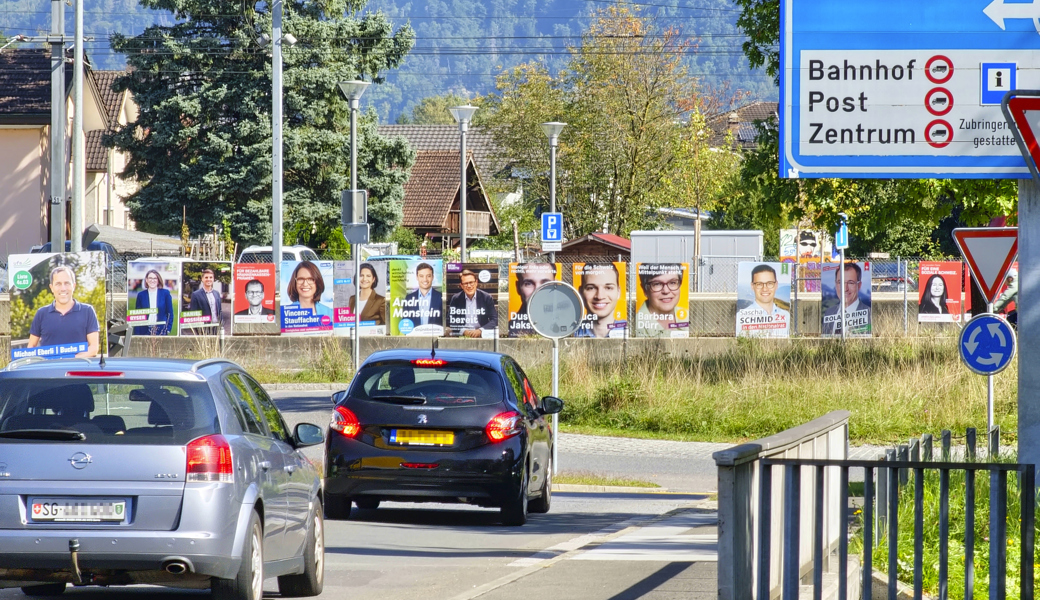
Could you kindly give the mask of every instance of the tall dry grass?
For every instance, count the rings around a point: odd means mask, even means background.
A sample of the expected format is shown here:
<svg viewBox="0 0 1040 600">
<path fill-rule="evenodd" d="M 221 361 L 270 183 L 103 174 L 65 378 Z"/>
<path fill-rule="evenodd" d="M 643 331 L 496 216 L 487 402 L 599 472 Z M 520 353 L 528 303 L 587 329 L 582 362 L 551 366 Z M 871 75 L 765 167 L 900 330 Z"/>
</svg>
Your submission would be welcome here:
<svg viewBox="0 0 1040 600">
<path fill-rule="evenodd" d="M 986 428 L 986 378 L 969 372 L 958 360 L 955 338 L 903 339 L 856 341 L 821 340 L 817 343 L 766 344 L 743 338 L 731 352 L 692 359 L 671 357 L 665 354 L 648 354 L 599 365 L 578 354 L 565 357 L 561 367 L 560 396 L 568 402 L 561 421 L 579 430 L 672 437 L 694 440 L 731 442 L 768 436 L 838 409 L 850 410 L 850 438 L 853 443 L 891 443 L 943 429 Z M 995 378 L 996 416 L 1007 440 L 1014 435 L 1017 422 L 1015 410 L 1017 373 L 1015 365 Z M 544 365 L 530 373 L 540 392 L 549 392 L 552 370 Z"/>
</svg>

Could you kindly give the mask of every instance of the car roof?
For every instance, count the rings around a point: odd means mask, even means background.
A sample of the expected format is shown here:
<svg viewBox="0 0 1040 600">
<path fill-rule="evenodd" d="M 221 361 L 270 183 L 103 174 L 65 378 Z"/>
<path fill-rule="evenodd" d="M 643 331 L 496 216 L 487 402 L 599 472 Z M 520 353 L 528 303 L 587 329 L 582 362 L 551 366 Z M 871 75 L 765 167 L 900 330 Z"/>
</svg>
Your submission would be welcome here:
<svg viewBox="0 0 1040 600">
<path fill-rule="evenodd" d="M 203 372 L 207 374 L 224 369 L 241 367 L 232 361 L 225 359 L 209 359 L 199 360 L 144 358 L 106 358 L 103 368 L 99 359 L 71 358 L 67 359 L 47 359 L 33 357 L 11 361 L 0 373 L 0 379 L 11 378 L 65 378 L 70 371 L 107 371 L 123 373 L 126 378 L 162 379 L 188 381 L 200 381 L 206 378 Z M 105 378 L 98 378 L 99 383 L 105 383 Z"/>
<path fill-rule="evenodd" d="M 274 249 L 270 246 L 250 246 L 241 251 L 244 252 L 269 251 Z M 303 245 L 293 245 L 289 246 L 283 245 L 282 248 L 283 251 L 288 250 L 312 250 L 308 247 Z"/>
<path fill-rule="evenodd" d="M 486 351 L 437 349 L 434 354 L 435 358 L 442 359 L 448 362 L 466 362 L 491 368 L 499 368 L 504 354 Z M 422 349 L 406 348 L 379 351 L 372 354 L 363 362 L 362 366 L 375 362 L 391 360 L 410 360 L 424 358 L 431 358 L 431 349 Z"/>
</svg>

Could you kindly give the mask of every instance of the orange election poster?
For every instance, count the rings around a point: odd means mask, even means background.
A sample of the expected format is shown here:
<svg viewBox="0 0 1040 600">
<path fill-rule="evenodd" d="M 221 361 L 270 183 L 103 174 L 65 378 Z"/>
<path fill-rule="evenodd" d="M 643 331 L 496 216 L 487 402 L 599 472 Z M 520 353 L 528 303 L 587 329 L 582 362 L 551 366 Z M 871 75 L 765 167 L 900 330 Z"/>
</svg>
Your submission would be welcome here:
<svg viewBox="0 0 1040 600">
<path fill-rule="evenodd" d="M 509 308 L 508 337 L 516 337 L 536 334 L 530 323 L 527 310 L 527 301 L 537 288 L 551 280 L 562 281 L 562 265 L 558 263 L 510 263 L 508 280 Z"/>
</svg>

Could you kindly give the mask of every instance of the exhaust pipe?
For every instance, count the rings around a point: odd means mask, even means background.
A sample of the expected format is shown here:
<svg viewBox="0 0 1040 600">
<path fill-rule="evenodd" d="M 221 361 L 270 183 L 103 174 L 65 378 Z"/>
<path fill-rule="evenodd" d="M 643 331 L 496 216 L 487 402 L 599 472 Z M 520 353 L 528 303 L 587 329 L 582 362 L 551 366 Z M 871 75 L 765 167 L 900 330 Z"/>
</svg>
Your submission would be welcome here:
<svg viewBox="0 0 1040 600">
<path fill-rule="evenodd" d="M 191 570 L 188 565 L 184 560 L 170 560 L 163 564 L 163 569 L 170 574 L 179 575 L 187 573 Z"/>
</svg>

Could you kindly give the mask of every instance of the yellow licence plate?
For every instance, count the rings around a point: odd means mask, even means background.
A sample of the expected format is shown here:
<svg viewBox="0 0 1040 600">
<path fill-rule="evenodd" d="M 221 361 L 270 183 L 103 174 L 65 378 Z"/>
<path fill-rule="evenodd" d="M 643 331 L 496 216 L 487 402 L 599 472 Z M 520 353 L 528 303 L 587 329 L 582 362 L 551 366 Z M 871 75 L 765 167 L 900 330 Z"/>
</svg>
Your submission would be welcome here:
<svg viewBox="0 0 1040 600">
<path fill-rule="evenodd" d="M 452 445 L 454 442 L 454 433 L 446 431 L 413 430 L 409 429 L 393 429 L 390 434 L 390 443 L 414 445 Z"/>
</svg>

